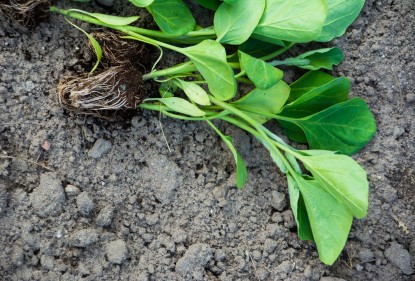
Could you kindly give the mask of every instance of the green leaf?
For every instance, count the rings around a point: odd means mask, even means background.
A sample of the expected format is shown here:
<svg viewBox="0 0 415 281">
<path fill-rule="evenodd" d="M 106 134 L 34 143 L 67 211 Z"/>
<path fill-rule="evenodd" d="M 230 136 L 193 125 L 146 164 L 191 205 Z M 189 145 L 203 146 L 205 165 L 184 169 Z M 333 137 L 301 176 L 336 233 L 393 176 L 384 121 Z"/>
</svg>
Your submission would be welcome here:
<svg viewBox="0 0 415 281">
<path fill-rule="evenodd" d="M 188 98 L 192 101 L 200 105 L 211 105 L 210 100 L 208 95 L 204 89 L 198 85 L 194 83 L 190 82 L 187 82 L 180 79 L 175 79 L 175 80 L 178 84 L 178 85 L 185 93 Z"/>
<path fill-rule="evenodd" d="M 262 60 L 253 57 L 240 51 L 238 53 L 240 58 L 241 70 L 244 70 L 251 81 L 260 89 L 267 89 L 271 87 L 283 78 L 283 73 L 280 69 L 276 68 Z"/>
<path fill-rule="evenodd" d="M 300 118 L 312 115 L 338 103 L 346 101 L 349 93 L 350 85 L 349 80 L 343 77 L 336 78 L 326 73 L 319 71 L 313 71 L 306 74 L 289 86 L 292 88 L 288 101 L 291 102 L 285 106 L 279 115 L 294 118 Z M 296 142 L 303 143 L 307 143 L 307 138 L 302 129 L 294 123 L 278 120 L 279 124 L 283 128 L 285 133 L 288 138 Z"/>
<path fill-rule="evenodd" d="M 370 141 L 376 132 L 376 124 L 373 116 L 364 100 L 355 98 L 348 101 L 334 105 L 316 114 L 300 119 L 293 119 L 293 123 L 300 127 L 304 132 L 307 138 L 308 143 L 312 149 L 322 149 L 338 151 L 344 154 L 351 155 L 360 149 Z"/>
<path fill-rule="evenodd" d="M 292 88 L 293 94 L 298 96 L 295 100 L 285 106 L 281 114 L 283 116 L 299 118 L 309 116 L 325 109 L 333 105 L 343 102 L 347 100 L 350 88 L 350 83 L 348 79 L 344 77 L 334 78 L 331 81 L 323 85 L 314 87 L 309 90 L 307 88 L 304 93 Z M 314 75 L 310 75 L 310 77 L 314 77 Z"/>
<path fill-rule="evenodd" d="M 129 2 L 130 2 L 136 6 L 139 7 L 146 7 L 150 5 L 155 1 L 153 0 L 129 0 Z"/>
<path fill-rule="evenodd" d="M 150 100 L 155 100 L 159 101 L 164 104 L 169 108 L 174 111 L 180 113 L 194 117 L 200 117 L 206 115 L 206 113 L 198 108 L 197 106 L 191 103 L 184 99 L 176 97 L 170 97 L 166 98 L 155 98 Z"/>
<path fill-rule="evenodd" d="M 275 52 L 277 50 L 282 48 L 280 47 L 285 47 L 285 43 L 282 41 L 278 41 L 273 44 L 255 39 L 253 38 L 249 38 L 249 39 L 239 46 L 239 50 L 247 54 L 256 58 L 264 57 L 265 56 Z"/>
<path fill-rule="evenodd" d="M 253 33 L 253 37 L 260 40 L 272 43 L 276 41 L 283 40 L 298 43 L 303 43 L 311 41 L 317 38 L 320 34 L 327 15 L 327 7 L 324 0 L 266 0 L 266 7 L 263 15 L 259 23 Z"/>
<path fill-rule="evenodd" d="M 233 155 L 236 163 L 237 173 L 236 178 L 236 182 L 237 188 L 242 189 L 245 184 L 247 180 L 248 176 L 247 169 L 245 164 L 242 158 L 239 154 L 235 148 L 232 143 L 232 138 L 223 134 L 212 122 L 206 119 L 206 121 L 218 134 L 226 144 L 229 148 Z"/>
<path fill-rule="evenodd" d="M 368 207 L 368 184 L 367 175 L 364 169 L 355 161 L 351 157 L 344 155 L 329 153 L 317 155 L 308 156 L 296 156 L 312 174 L 314 178 L 318 181 L 320 186 L 327 192 L 333 196 L 337 201 L 347 207 L 353 216 L 357 218 L 362 218 L 366 216 Z"/>
<path fill-rule="evenodd" d="M 263 13 L 265 6 L 265 0 L 258 0 L 254 1 L 250 0 L 240 0 L 233 4 L 222 3 L 217 10 L 214 17 L 214 25 L 217 36 L 217 40 L 222 43 L 229 44 L 238 45 L 246 41 L 251 35 L 258 23 Z"/>
<path fill-rule="evenodd" d="M 315 88 L 320 87 L 336 79 L 336 78 L 329 74 L 322 71 L 309 71 L 290 85 L 291 89 L 291 93 L 288 102 L 291 102 L 306 94 Z"/>
<path fill-rule="evenodd" d="M 321 33 L 315 41 L 324 42 L 331 41 L 333 38 L 338 37 L 343 35 L 350 24 L 356 19 L 360 12 L 366 0 L 355 0 L 351 1 L 345 0 L 326 0 L 328 8 L 328 14 L 326 19 Z"/>
<path fill-rule="evenodd" d="M 85 34 L 90 41 L 94 49 L 94 51 L 97 57 L 97 60 L 90 72 L 91 73 L 93 73 L 99 65 L 100 63 L 102 58 L 103 52 L 102 48 L 97 40 L 91 35 L 81 28 L 75 24 L 68 20 L 67 20 L 71 25 Z"/>
<path fill-rule="evenodd" d="M 307 180 L 299 176 L 296 180 L 305 204 L 313 236 L 322 262 L 328 265 L 332 265 L 339 256 L 345 246 L 352 222 L 352 216 L 348 209 L 322 188 L 318 180 Z"/>
<path fill-rule="evenodd" d="M 166 81 L 168 82 L 161 83 L 159 89 L 160 96 L 163 98 L 173 97 L 175 92 L 176 92 L 177 88 L 177 86 L 171 81 Z"/>
<path fill-rule="evenodd" d="M 281 109 L 285 103 L 289 95 L 290 89 L 288 85 L 284 81 L 280 81 L 270 88 L 266 90 L 262 90 L 257 88 L 252 91 L 238 100 L 232 103 L 235 107 L 241 110 L 246 111 L 249 115 L 260 123 L 264 123 L 272 118 L 270 117 L 266 117 L 255 113 L 263 113 L 271 115 L 274 115 L 281 111 Z"/>
<path fill-rule="evenodd" d="M 194 18 L 187 5 L 181 0 L 155 0 L 152 4 L 147 7 L 160 29 L 164 32 L 171 35 L 182 35 L 195 29 L 196 23 Z"/>
<path fill-rule="evenodd" d="M 307 65 L 298 65 L 298 67 L 305 69 L 311 70 L 326 69 L 331 70 L 333 69 L 333 65 L 337 65 L 341 63 L 344 58 L 343 52 L 337 47 L 332 48 L 326 48 L 307 52 L 298 56 L 297 55 L 297 59 L 305 59 L 309 61 Z"/>
<path fill-rule="evenodd" d="M 222 1 L 216 0 L 197 0 L 198 3 L 202 6 L 213 11 L 216 11 L 219 6 L 220 6 L 221 2 Z"/>
<path fill-rule="evenodd" d="M 82 10 L 74 9 L 70 9 L 69 11 L 77 12 L 83 14 L 90 16 L 106 24 L 116 26 L 123 26 L 128 25 L 136 21 L 140 18 L 139 16 L 125 17 L 116 16 L 97 13 L 90 13 Z"/>
<path fill-rule="evenodd" d="M 290 205 L 297 224 L 297 231 L 299 236 L 301 240 L 310 240 L 314 241 L 313 235 L 310 224 L 307 212 L 304 201 L 297 184 L 294 179 L 291 175 L 287 174 L 288 188 L 290 200 Z"/>
<path fill-rule="evenodd" d="M 197 45 L 182 49 L 182 53 L 191 59 L 208 84 L 208 87 L 211 93 L 218 99 L 222 101 L 228 100 L 234 97 L 236 93 L 236 82 L 232 68 L 228 64 L 226 58 L 226 52 L 223 46 L 218 42 L 211 40 L 205 40 Z"/>
</svg>

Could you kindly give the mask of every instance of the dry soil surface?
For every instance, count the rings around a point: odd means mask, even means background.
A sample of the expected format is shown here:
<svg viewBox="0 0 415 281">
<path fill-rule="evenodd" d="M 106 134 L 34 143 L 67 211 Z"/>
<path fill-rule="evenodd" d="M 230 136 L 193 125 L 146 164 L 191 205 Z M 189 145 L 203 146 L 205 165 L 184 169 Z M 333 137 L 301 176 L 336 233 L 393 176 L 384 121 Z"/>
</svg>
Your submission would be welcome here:
<svg viewBox="0 0 415 281">
<path fill-rule="evenodd" d="M 411 0 L 368 0 L 361 15 L 344 36 L 334 42 L 344 50 L 347 59 L 335 71 L 335 75 L 345 75 L 352 80 L 352 95 L 366 99 L 376 118 L 379 130 L 372 142 L 354 157 L 368 172 L 370 183 L 370 205 L 368 217 L 355 221 L 345 250 L 333 266 L 325 266 L 320 262 L 314 245 L 299 240 L 288 202 L 286 181 L 257 141 L 238 129 L 218 123 L 222 130 L 233 136 L 248 165 L 250 177 L 245 190 L 235 189 L 235 169 L 232 157 L 222 142 L 207 125 L 161 118 L 155 113 L 138 111 L 117 122 L 73 113 L 61 107 L 57 101 L 56 90 L 59 79 L 65 74 L 83 71 L 89 67 L 93 59 L 85 50 L 85 37 L 58 15 L 54 15 L 33 28 L 24 28 L 0 15 L 0 280 L 342 280 L 414 280 L 415 240 L 415 168 L 415 2 Z M 108 12 L 131 14 L 136 11 L 125 1 L 118 1 Z M 162 135 L 161 123 L 170 148 L 170 152 Z M 87 10 L 94 4 L 77 4 Z"/>
</svg>

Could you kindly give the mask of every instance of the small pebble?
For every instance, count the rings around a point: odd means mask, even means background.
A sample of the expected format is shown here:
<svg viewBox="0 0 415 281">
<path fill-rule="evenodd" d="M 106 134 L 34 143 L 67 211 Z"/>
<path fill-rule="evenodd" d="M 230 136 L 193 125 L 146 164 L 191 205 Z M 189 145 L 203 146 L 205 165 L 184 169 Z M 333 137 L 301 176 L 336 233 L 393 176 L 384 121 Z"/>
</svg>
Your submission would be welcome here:
<svg viewBox="0 0 415 281">
<path fill-rule="evenodd" d="M 110 143 L 109 141 L 102 139 L 98 139 L 94 144 L 92 148 L 89 150 L 88 155 L 93 158 L 95 159 L 99 159 L 100 158 L 109 151 L 112 147 L 111 141 Z"/>
<path fill-rule="evenodd" d="M 90 214 L 90 213 L 94 207 L 94 205 L 93 200 L 92 200 L 87 192 L 82 192 L 77 196 L 76 201 L 78 212 L 86 216 Z"/>
<path fill-rule="evenodd" d="M 96 219 L 96 224 L 103 227 L 110 225 L 112 221 L 114 213 L 114 208 L 111 206 L 107 206 L 100 210 L 100 211 Z"/>
<path fill-rule="evenodd" d="M 79 188 L 73 185 L 67 185 L 65 188 L 66 195 L 69 196 L 77 196 L 81 192 Z"/>
<path fill-rule="evenodd" d="M 98 234 L 96 230 L 94 229 L 82 229 L 71 234 L 69 238 L 69 245 L 70 245 L 74 247 L 82 247 L 80 248 L 86 247 L 98 241 Z"/>
<path fill-rule="evenodd" d="M 106 254 L 109 261 L 110 262 L 114 264 L 121 264 L 125 261 L 128 256 L 128 250 L 126 244 L 123 240 L 119 239 L 114 241 L 109 242 L 106 246 Z"/>
</svg>

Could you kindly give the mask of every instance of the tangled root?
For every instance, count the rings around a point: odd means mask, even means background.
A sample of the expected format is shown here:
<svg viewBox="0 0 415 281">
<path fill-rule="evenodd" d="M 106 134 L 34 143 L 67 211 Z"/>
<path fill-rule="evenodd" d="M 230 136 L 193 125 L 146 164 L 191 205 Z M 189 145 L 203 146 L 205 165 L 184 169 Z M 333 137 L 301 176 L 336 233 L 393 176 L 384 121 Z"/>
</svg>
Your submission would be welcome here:
<svg viewBox="0 0 415 281">
<path fill-rule="evenodd" d="M 140 42 L 132 40 L 123 40 L 116 34 L 111 32 L 105 31 L 107 32 L 92 32 L 91 35 L 97 40 L 101 47 L 103 52 L 102 59 L 101 63 L 107 67 L 113 65 L 117 65 L 122 64 L 125 62 L 130 62 L 131 64 L 143 67 L 146 63 L 147 58 L 143 54 L 145 51 L 145 45 Z M 88 42 L 88 47 L 91 53 L 94 53 L 94 48 L 89 40 Z"/>
<path fill-rule="evenodd" d="M 48 9 L 51 4 L 51 0 L 0 0 L 0 9 L 6 16 L 15 20 L 22 25 L 32 27 L 36 25 L 43 19 L 47 18 L 49 14 Z"/>
<path fill-rule="evenodd" d="M 92 75 L 83 75 L 75 77 L 68 77 L 62 80 L 58 87 L 58 96 L 60 103 L 68 108 L 78 112 L 100 116 L 105 116 L 105 111 L 108 113 L 112 111 L 131 109 L 135 109 L 145 96 L 146 90 L 143 86 L 142 74 L 129 63 L 106 68 L 102 71 Z"/>
</svg>

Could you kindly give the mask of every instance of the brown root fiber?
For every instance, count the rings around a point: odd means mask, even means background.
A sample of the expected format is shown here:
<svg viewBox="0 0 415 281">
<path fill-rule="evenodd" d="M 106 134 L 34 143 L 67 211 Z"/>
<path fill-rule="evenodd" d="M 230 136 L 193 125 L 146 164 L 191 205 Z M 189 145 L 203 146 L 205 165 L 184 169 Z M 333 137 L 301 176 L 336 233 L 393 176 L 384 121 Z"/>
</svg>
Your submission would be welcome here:
<svg viewBox="0 0 415 281">
<path fill-rule="evenodd" d="M 42 20 L 48 17 L 49 14 L 48 9 L 52 2 L 51 0 L 0 0 L 0 9 L 6 16 L 15 20 L 19 23 L 25 26 L 31 27 L 35 26 Z"/>
<path fill-rule="evenodd" d="M 132 40 L 122 40 L 120 37 L 121 35 L 106 31 L 107 32 L 92 32 L 91 35 L 97 40 L 101 47 L 103 52 L 101 63 L 105 66 L 109 67 L 107 66 L 122 64 L 125 62 L 129 62 L 133 65 L 140 67 L 144 67 L 149 64 L 148 60 L 148 56 L 142 54 L 147 51 L 144 44 L 140 42 Z M 88 42 L 88 47 L 91 53 L 94 53 L 94 48 L 89 40 Z"/>
<path fill-rule="evenodd" d="M 146 90 L 143 85 L 142 77 L 142 73 L 129 63 L 125 63 L 120 65 L 110 67 L 90 75 L 83 75 L 75 77 L 68 77 L 62 80 L 58 87 L 58 96 L 60 103 L 64 105 L 68 108 L 82 113 L 91 114 L 99 116 L 106 116 L 110 112 L 120 110 L 133 109 L 137 108 L 138 104 L 142 101 L 146 94 Z"/>
<path fill-rule="evenodd" d="M 71 76 L 61 79 L 58 88 L 58 96 L 60 103 L 66 107 L 79 113 L 90 114 L 101 117 L 113 117 L 116 112 L 136 109 L 139 104 L 147 95 L 147 90 L 142 79 L 142 75 L 146 72 L 151 59 L 149 51 L 142 42 L 130 41 L 123 41 L 117 34 L 109 32 L 93 32 L 91 35 L 96 39 L 101 46 L 103 52 L 100 66 L 93 74 L 82 74 L 78 76 Z M 88 48 L 92 53 L 95 50 L 89 41 Z"/>
</svg>

